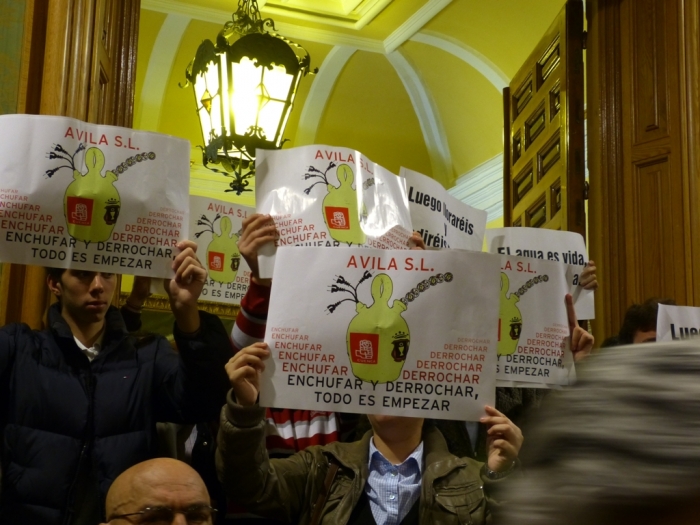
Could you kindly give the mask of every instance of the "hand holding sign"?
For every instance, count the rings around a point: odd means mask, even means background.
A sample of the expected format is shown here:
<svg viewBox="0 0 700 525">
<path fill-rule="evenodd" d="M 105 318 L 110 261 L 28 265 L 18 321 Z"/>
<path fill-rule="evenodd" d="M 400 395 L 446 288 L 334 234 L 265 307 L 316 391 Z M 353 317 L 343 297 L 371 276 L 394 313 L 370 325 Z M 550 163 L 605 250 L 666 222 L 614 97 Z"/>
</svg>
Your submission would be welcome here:
<svg viewBox="0 0 700 525">
<path fill-rule="evenodd" d="M 175 257 L 171 267 L 175 273 L 175 278 L 164 281 L 164 287 L 169 297 L 172 310 L 175 316 L 178 327 L 185 333 L 192 333 L 198 331 L 200 323 L 197 302 L 207 277 L 206 270 L 196 256 L 197 244 L 193 241 L 186 240 L 178 242 L 177 247 L 181 252 Z"/>
<path fill-rule="evenodd" d="M 243 230 L 238 243 L 239 251 L 246 261 L 251 270 L 252 280 L 258 284 L 270 287 L 271 279 L 260 279 L 258 260 L 258 251 L 261 246 L 269 242 L 274 242 L 277 236 L 276 228 L 270 215 L 254 214 L 244 220 L 242 224 Z"/>
<path fill-rule="evenodd" d="M 574 359 L 574 363 L 579 363 L 590 354 L 594 343 L 594 337 L 580 326 L 578 322 L 571 294 L 566 294 L 565 299 L 571 342 L 570 346 Z"/>
<path fill-rule="evenodd" d="M 409 237 L 408 243 L 409 249 L 414 250 L 424 250 L 426 249 L 424 240 L 418 232 L 414 231 L 410 238 Z"/>
<path fill-rule="evenodd" d="M 253 406 L 257 401 L 260 389 L 260 374 L 265 368 L 264 360 L 270 356 L 267 343 L 256 343 L 237 352 L 235 356 L 229 360 L 225 367 L 237 402 L 243 406 Z"/>
<path fill-rule="evenodd" d="M 491 406 L 486 406 L 485 409 L 487 416 L 480 418 L 480 423 L 487 425 L 487 432 L 488 436 L 487 441 L 488 453 L 487 466 L 491 471 L 498 472 L 509 470 L 517 458 L 523 442 L 523 436 L 521 430 L 501 412 Z"/>
<path fill-rule="evenodd" d="M 580 286 L 587 290 L 597 290 L 598 286 L 597 278 L 596 273 L 596 267 L 594 261 L 589 260 L 586 266 L 580 275 L 579 286 Z"/>
</svg>

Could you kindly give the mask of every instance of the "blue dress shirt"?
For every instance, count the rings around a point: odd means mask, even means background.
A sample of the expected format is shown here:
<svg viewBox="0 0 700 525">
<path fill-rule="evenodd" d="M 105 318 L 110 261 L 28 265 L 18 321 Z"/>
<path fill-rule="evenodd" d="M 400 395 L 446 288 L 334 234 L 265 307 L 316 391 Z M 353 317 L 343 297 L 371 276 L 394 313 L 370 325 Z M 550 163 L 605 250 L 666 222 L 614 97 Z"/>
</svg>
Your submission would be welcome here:
<svg viewBox="0 0 700 525">
<path fill-rule="evenodd" d="M 419 445 L 407 459 L 399 465 L 392 465 L 375 446 L 372 437 L 369 447 L 369 475 L 365 488 L 365 493 L 369 501 L 373 517 L 378 525 L 398 525 L 408 513 L 416 501 L 420 498 L 423 461 L 423 441 Z"/>
</svg>

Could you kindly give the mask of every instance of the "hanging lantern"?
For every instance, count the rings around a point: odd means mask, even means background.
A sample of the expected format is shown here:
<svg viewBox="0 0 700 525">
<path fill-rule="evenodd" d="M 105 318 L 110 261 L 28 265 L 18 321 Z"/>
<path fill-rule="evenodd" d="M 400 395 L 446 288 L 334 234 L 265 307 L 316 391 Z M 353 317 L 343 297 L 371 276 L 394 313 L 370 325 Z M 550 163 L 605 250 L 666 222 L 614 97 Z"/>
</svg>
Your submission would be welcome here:
<svg viewBox="0 0 700 525">
<path fill-rule="evenodd" d="M 272 19 L 262 19 L 256 0 L 239 0 L 237 11 L 232 16 L 232 21 L 227 22 L 214 43 L 204 40 L 186 71 L 187 82 L 192 84 L 204 143 L 203 164 L 214 171 L 222 172 L 208 164 L 219 164 L 229 176 L 233 177 L 230 190 L 239 194 L 247 190 L 248 178 L 253 177 L 255 153 L 258 148 L 280 149 L 284 141 L 283 134 L 293 105 L 300 79 L 309 72 L 310 57 L 303 48 L 276 33 Z"/>
</svg>

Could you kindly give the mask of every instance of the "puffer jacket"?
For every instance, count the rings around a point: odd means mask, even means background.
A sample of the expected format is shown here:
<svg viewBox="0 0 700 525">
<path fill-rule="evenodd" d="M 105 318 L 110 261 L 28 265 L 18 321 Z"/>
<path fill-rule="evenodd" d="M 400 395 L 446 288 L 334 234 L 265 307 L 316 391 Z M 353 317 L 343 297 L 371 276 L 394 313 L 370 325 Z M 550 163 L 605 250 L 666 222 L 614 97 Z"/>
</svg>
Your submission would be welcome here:
<svg viewBox="0 0 700 525">
<path fill-rule="evenodd" d="M 155 422 L 160 421 L 191 423 L 216 418 L 230 386 L 224 367 L 232 352 L 226 331 L 217 316 L 200 312 L 201 328 L 195 337 L 187 338 L 174 327 L 179 356 L 164 337 L 156 336 L 137 341 L 127 333 L 120 313 L 113 307 L 107 312 L 105 333 L 101 351 L 91 363 L 79 349 L 57 303 L 48 310 L 48 330 L 35 331 L 22 324 L 9 325 L 0 329 L 0 423 L 2 430 L 2 492 L 0 504 L 0 524 L 55 525 L 70 523 L 85 504 L 84 488 L 92 486 L 95 500 L 88 503 L 104 510 L 104 497 L 113 480 L 129 466 L 156 456 Z"/>
<path fill-rule="evenodd" d="M 308 524 L 320 491 L 323 485 L 331 460 L 335 461 L 340 467 L 332 485 L 320 519 L 322 524 L 343 525 L 347 523 L 362 494 L 369 475 L 368 468 L 370 431 L 359 441 L 352 443 L 334 443 L 323 446 L 313 446 L 286 459 L 268 459 L 264 440 L 264 408 L 239 406 L 229 393 L 227 405 L 223 408 L 218 438 L 217 468 L 228 497 L 253 512 L 289 523 Z M 423 431 L 424 463 L 419 511 L 419 523 L 440 525 L 465 524 L 479 525 L 491 522 L 490 509 L 495 503 L 487 494 L 493 486 L 502 482 L 489 480 L 482 473 L 483 464 L 468 458 L 459 458 L 449 453 L 444 438 L 436 428 L 429 426 Z"/>
</svg>

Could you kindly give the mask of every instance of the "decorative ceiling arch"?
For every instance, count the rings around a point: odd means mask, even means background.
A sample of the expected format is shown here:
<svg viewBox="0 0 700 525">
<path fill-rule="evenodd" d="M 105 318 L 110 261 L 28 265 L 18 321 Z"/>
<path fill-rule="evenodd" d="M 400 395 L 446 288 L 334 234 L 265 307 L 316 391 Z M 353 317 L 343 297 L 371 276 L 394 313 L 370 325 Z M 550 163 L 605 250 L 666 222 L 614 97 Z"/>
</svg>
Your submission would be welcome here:
<svg viewBox="0 0 700 525">
<path fill-rule="evenodd" d="M 475 69 L 483 76 L 501 93 L 503 89 L 509 85 L 510 80 L 498 66 L 481 53 L 457 39 L 443 34 L 428 30 L 424 30 L 411 37 L 410 40 L 416 42 L 430 45 L 455 56 Z"/>
<path fill-rule="evenodd" d="M 150 131 L 158 131 L 162 104 L 170 77 L 171 70 L 179 48 L 181 40 L 191 20 L 188 16 L 169 13 L 162 24 L 149 59 L 141 93 L 141 107 L 140 118 L 137 124 L 138 129 Z"/>
<path fill-rule="evenodd" d="M 410 98 L 420 124 L 430 159 L 434 178 L 446 186 L 450 185 L 453 169 L 452 159 L 445 131 L 438 113 L 437 107 L 419 73 L 402 51 L 398 50 L 386 56 L 398 74 Z"/>
<path fill-rule="evenodd" d="M 327 55 L 313 81 L 301 113 L 295 139 L 297 145 L 314 144 L 317 131 L 323 114 L 336 82 L 347 62 L 358 49 L 346 46 L 336 46 Z"/>
</svg>

